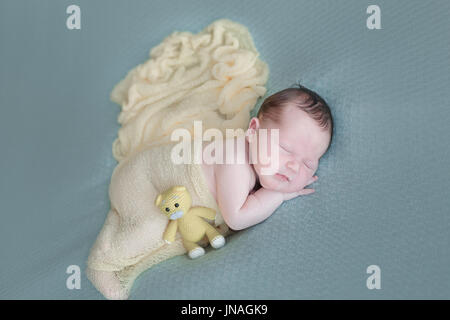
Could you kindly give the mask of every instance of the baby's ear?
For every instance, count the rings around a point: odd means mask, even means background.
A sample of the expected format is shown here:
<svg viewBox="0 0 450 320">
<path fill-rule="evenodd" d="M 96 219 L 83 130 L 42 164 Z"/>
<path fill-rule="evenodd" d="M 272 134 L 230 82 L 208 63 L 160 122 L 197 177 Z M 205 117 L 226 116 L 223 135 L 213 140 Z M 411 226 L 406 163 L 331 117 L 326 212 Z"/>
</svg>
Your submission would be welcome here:
<svg viewBox="0 0 450 320">
<path fill-rule="evenodd" d="M 245 137 L 246 139 L 249 143 L 252 142 L 258 128 L 259 128 L 260 124 L 259 120 L 257 117 L 253 117 L 250 121 L 248 128 L 245 134 Z"/>
<path fill-rule="evenodd" d="M 260 121 L 258 117 L 252 117 L 249 123 L 248 128 L 249 130 L 250 128 L 250 132 L 253 132 L 260 128 Z M 247 131 L 249 131 L 248 129 Z"/>
<path fill-rule="evenodd" d="M 160 194 L 159 194 L 156 199 L 155 201 L 155 205 L 158 206 L 160 205 L 158 204 L 160 204 L 162 199 L 162 195 Z"/>
</svg>

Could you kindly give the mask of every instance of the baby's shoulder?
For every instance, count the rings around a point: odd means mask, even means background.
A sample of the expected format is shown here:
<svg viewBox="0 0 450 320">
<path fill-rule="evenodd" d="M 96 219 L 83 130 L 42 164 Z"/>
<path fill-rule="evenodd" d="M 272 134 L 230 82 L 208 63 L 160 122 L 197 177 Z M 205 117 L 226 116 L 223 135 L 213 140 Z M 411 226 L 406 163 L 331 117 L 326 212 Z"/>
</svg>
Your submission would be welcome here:
<svg viewBox="0 0 450 320">
<path fill-rule="evenodd" d="M 229 164 L 223 163 L 225 164 L 216 164 L 215 167 L 216 184 L 221 185 L 226 185 L 229 189 L 232 185 L 233 190 L 236 191 L 247 192 L 247 194 L 252 190 L 255 185 L 256 179 L 254 172 L 250 164 L 246 163 L 241 164 L 233 163 Z"/>
</svg>

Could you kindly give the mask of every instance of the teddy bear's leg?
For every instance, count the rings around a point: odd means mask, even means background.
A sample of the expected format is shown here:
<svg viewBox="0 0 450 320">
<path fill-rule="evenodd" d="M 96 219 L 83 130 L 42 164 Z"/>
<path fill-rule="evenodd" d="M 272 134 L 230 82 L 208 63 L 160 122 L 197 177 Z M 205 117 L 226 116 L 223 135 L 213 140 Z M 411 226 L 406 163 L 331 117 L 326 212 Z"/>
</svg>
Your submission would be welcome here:
<svg viewBox="0 0 450 320">
<path fill-rule="evenodd" d="M 205 254 L 205 250 L 197 244 L 194 242 L 188 241 L 183 239 L 183 242 L 184 246 L 188 252 L 188 256 L 192 259 L 198 258 L 199 257 Z"/>
<path fill-rule="evenodd" d="M 205 224 L 206 234 L 212 247 L 216 249 L 223 247 L 225 244 L 225 239 L 223 235 L 218 232 L 216 228 L 205 222 Z"/>
</svg>

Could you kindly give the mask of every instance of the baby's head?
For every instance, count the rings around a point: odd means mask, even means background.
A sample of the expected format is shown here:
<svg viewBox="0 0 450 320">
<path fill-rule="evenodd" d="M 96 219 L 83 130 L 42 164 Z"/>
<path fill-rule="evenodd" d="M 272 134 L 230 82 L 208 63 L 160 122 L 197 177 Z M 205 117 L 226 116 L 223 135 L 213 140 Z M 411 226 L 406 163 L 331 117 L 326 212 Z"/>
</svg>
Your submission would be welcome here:
<svg viewBox="0 0 450 320">
<path fill-rule="evenodd" d="M 250 146 L 250 150 L 257 148 L 258 139 L 261 135 L 261 129 L 266 129 L 269 137 L 271 129 L 279 129 L 279 144 L 271 145 L 271 139 L 267 138 L 267 153 L 278 152 L 278 165 L 259 159 L 253 165 L 262 187 L 283 192 L 294 192 L 308 185 L 318 167 L 320 158 L 325 154 L 331 144 L 333 132 L 333 119 L 330 109 L 325 101 L 316 93 L 299 84 L 294 87 L 283 90 L 272 95 L 264 100 L 256 117 L 251 119 L 247 133 L 247 140 Z M 262 174 L 262 170 L 268 167 L 275 168 L 275 174 Z"/>
</svg>

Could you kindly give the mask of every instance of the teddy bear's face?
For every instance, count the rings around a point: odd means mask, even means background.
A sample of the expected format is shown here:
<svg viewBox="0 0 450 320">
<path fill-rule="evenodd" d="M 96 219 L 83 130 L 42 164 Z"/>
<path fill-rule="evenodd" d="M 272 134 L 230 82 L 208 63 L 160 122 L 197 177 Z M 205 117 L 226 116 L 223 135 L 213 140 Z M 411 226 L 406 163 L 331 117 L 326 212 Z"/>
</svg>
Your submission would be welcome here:
<svg viewBox="0 0 450 320">
<path fill-rule="evenodd" d="M 171 220 L 175 220 L 182 217 L 191 207 L 191 198 L 189 193 L 185 187 L 174 187 L 159 195 L 156 200 L 156 204 L 163 213 Z"/>
</svg>

